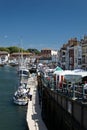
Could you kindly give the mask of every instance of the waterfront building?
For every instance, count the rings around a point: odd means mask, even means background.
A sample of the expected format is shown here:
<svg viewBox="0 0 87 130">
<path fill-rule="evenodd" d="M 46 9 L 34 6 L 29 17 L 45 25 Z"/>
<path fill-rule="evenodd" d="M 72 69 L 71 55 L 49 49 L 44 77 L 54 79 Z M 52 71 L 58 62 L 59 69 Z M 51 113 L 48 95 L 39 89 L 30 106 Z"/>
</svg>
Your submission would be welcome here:
<svg viewBox="0 0 87 130">
<path fill-rule="evenodd" d="M 12 53 L 11 55 L 10 53 L 10 58 L 18 58 L 22 56 L 24 57 L 22 58 L 28 58 L 33 54 L 31 53 Z"/>
<path fill-rule="evenodd" d="M 72 70 L 77 68 L 82 67 L 78 65 L 79 62 L 77 61 L 81 60 L 81 58 L 82 54 L 80 57 L 81 52 L 80 54 L 78 53 L 82 51 L 81 50 L 80 42 L 76 39 L 78 38 L 71 38 L 68 42 L 67 46 L 68 45 L 69 59 L 69 63 L 68 61 L 69 65 L 68 63 L 68 69 Z"/>
<path fill-rule="evenodd" d="M 59 63 L 62 69 L 63 68 L 65 71 L 66 67 L 66 48 L 67 50 L 66 45 L 65 43 L 61 48 L 59 52 L 59 59 L 60 63 Z"/>
<path fill-rule="evenodd" d="M 56 50 L 52 50 L 51 53 L 52 58 L 52 62 L 55 62 L 53 63 L 58 64 L 58 51 Z"/>
<path fill-rule="evenodd" d="M 71 38 L 71 39 L 67 41 L 69 42 L 65 44 L 61 47 L 60 52 L 60 59 L 61 67 L 64 69 L 68 69 L 72 70 L 77 68 L 81 68 L 82 54 L 82 50 L 80 42 L 76 39 L 78 38 Z"/>
<path fill-rule="evenodd" d="M 41 50 L 41 55 L 45 57 L 50 57 L 51 55 L 51 49 L 50 49 L 45 48 Z"/>
<path fill-rule="evenodd" d="M 2 62 L 6 63 L 8 61 L 10 54 L 8 52 L 4 51 L 0 51 L 0 58 Z"/>
<path fill-rule="evenodd" d="M 56 50 L 45 48 L 41 50 L 41 55 L 48 57 L 51 56 L 59 54 L 58 53 L 58 51 Z"/>
<path fill-rule="evenodd" d="M 81 69 L 82 67 L 82 48 L 80 44 L 76 45 L 78 46 L 74 46 L 74 69 Z"/>
<path fill-rule="evenodd" d="M 83 37 L 85 38 L 81 39 L 82 51 L 82 68 L 85 70 L 87 70 L 87 36 L 85 36 Z"/>
<path fill-rule="evenodd" d="M 53 62 L 57 63 L 58 61 L 58 51 L 56 50 L 50 49 L 44 48 L 46 49 L 42 49 L 41 52 L 41 56 L 39 60 L 45 62 L 46 63 Z"/>
</svg>

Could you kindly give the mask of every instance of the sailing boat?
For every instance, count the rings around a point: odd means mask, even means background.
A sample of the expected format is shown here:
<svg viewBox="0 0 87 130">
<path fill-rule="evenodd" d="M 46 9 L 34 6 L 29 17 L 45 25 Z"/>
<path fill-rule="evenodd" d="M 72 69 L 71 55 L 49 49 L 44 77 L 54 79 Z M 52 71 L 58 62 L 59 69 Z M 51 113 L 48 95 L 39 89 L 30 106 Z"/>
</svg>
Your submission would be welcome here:
<svg viewBox="0 0 87 130">
<path fill-rule="evenodd" d="M 30 72 L 29 74 L 29 70 L 26 65 L 25 59 L 23 57 L 23 50 L 21 54 L 20 52 L 19 65 L 18 70 L 18 74 L 21 78 L 21 75 L 23 77 L 27 77 L 28 79 Z"/>
<path fill-rule="evenodd" d="M 29 93 L 29 88 L 27 88 L 27 84 L 29 73 L 29 71 L 26 67 L 23 61 L 23 53 L 22 56 L 20 59 L 19 68 L 18 69 L 18 73 L 20 78 L 19 79 L 19 83 L 18 88 L 15 92 L 13 98 L 14 103 L 20 105 L 27 105 L 29 101 L 29 95 L 28 97 Z"/>
</svg>

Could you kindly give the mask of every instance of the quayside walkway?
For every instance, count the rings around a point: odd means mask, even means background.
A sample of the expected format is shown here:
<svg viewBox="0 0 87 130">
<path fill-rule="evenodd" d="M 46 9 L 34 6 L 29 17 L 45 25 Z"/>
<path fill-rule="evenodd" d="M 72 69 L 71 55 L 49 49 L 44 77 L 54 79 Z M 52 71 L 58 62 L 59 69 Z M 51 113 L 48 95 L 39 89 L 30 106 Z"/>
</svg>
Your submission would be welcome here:
<svg viewBox="0 0 87 130">
<path fill-rule="evenodd" d="M 37 84 L 37 80 L 35 76 L 34 77 L 30 77 L 28 81 L 28 85 L 30 89 L 30 93 L 32 94 L 32 99 L 33 100 L 29 101 L 28 106 L 27 113 L 26 117 L 27 123 L 29 130 L 47 130 L 47 129 L 41 117 L 41 111 L 39 103 L 38 95 Z"/>
</svg>

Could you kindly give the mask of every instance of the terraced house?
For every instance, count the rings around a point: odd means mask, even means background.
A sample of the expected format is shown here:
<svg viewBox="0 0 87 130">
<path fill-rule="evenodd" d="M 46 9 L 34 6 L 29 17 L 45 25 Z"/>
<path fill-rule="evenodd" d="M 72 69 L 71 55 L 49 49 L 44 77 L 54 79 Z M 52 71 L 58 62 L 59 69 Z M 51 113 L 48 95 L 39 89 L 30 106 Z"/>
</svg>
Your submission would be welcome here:
<svg viewBox="0 0 87 130">
<path fill-rule="evenodd" d="M 82 50 L 82 68 L 85 70 L 87 70 L 87 36 L 83 36 L 85 37 L 82 39 L 81 38 Z"/>
<path fill-rule="evenodd" d="M 82 64 L 81 60 L 82 62 L 82 51 L 81 42 L 76 39 L 78 38 L 73 38 L 69 40 L 67 44 L 64 44 L 62 48 L 60 48 L 60 60 L 59 60 L 61 63 L 61 67 L 64 69 L 68 69 L 72 70 L 75 69 L 83 67 L 82 66 L 81 62 Z"/>
</svg>

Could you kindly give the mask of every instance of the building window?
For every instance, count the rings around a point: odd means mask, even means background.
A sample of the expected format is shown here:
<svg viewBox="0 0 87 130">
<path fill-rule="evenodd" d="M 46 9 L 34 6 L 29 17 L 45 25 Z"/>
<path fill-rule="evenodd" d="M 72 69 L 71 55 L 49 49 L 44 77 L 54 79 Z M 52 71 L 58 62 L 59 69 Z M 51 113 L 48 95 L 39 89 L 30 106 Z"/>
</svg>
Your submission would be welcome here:
<svg viewBox="0 0 87 130">
<path fill-rule="evenodd" d="M 85 63 L 85 56 L 86 55 L 82 56 L 82 63 Z"/>
<path fill-rule="evenodd" d="M 71 56 L 70 58 L 70 64 L 74 63 L 73 62 L 73 58 Z"/>
<path fill-rule="evenodd" d="M 77 58 L 75 58 L 75 63 L 77 63 Z"/>
<path fill-rule="evenodd" d="M 78 59 L 78 65 L 81 65 L 81 59 Z"/>
</svg>

